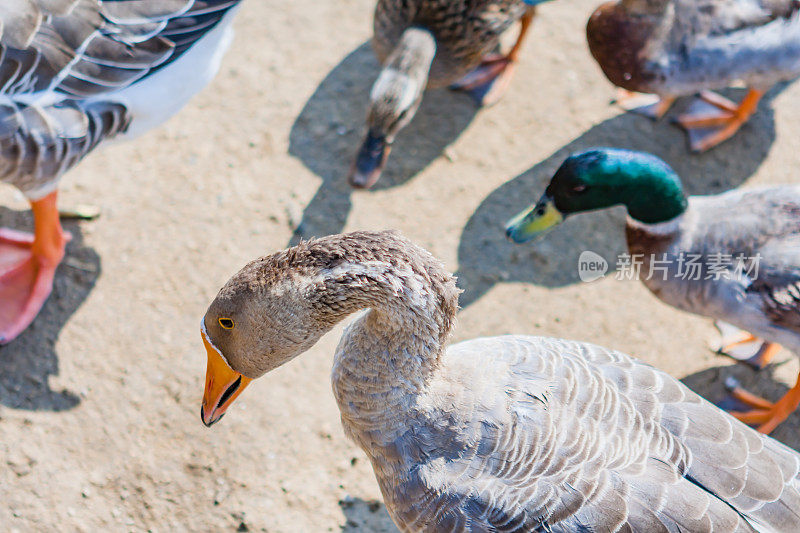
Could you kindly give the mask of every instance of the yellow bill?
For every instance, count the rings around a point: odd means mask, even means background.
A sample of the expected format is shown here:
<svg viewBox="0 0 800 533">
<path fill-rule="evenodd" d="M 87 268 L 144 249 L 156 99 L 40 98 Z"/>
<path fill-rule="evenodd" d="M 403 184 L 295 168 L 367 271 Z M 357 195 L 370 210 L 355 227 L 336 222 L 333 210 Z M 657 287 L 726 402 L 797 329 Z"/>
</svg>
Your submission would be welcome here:
<svg viewBox="0 0 800 533">
<path fill-rule="evenodd" d="M 519 214 L 509 221 L 506 226 L 506 233 L 509 238 L 516 243 L 524 243 L 543 233 L 562 222 L 564 218 L 563 214 L 557 209 L 552 198 L 544 194 L 539 202 Z"/>
</svg>

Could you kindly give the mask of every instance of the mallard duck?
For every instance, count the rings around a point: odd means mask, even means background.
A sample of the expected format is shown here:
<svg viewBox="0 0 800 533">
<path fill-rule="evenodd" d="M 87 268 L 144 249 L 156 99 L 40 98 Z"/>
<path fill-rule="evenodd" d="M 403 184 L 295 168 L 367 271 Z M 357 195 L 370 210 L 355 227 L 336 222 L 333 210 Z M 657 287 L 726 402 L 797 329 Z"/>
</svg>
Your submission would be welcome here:
<svg viewBox="0 0 800 533">
<path fill-rule="evenodd" d="M 396 136 L 413 118 L 421 102 L 425 89 L 450 86 L 455 89 L 468 91 L 480 105 L 488 105 L 498 100 L 510 82 L 524 38 L 534 14 L 533 6 L 546 0 L 464 0 L 456 1 L 434 0 L 379 0 L 375 10 L 373 48 L 383 68 L 370 93 L 370 103 L 367 115 L 367 133 L 351 169 L 349 180 L 353 187 L 370 188 L 379 178 Z M 506 55 L 494 54 L 501 36 L 518 19 L 522 24 L 517 42 Z"/>
<path fill-rule="evenodd" d="M 658 118 L 665 113 L 675 98 L 700 92 L 700 98 L 688 112 L 678 118 L 678 123 L 688 131 L 692 150 L 702 152 L 732 137 L 757 109 L 758 103 L 765 91 L 776 83 L 800 76 L 800 1 L 791 0 L 619 0 L 604 4 L 596 10 L 588 22 L 587 33 L 591 52 L 611 82 L 626 90 L 655 94 L 662 100 L 650 110 Z M 738 105 L 709 90 L 729 87 L 739 83 L 745 83 L 750 90 Z"/>
<path fill-rule="evenodd" d="M 103 141 L 114 137 L 133 137 L 162 122 L 178 110 L 214 76 L 230 37 L 227 28 L 238 0 L 145 0 L 129 2 L 102 0 L 23 0 L 0 6 L 0 181 L 16 186 L 27 196 L 32 206 L 35 230 L 33 235 L 7 229 L 0 232 L 0 344 L 10 342 L 31 323 L 50 294 L 55 271 L 63 257 L 69 236 L 62 230 L 57 209 L 57 188 L 60 177 Z"/>
<path fill-rule="evenodd" d="M 631 268 L 658 298 L 679 309 L 720 320 L 775 343 L 780 343 L 800 357 L 800 186 L 783 186 L 732 191 L 718 195 L 685 197 L 679 176 L 661 159 L 646 153 L 604 148 L 597 148 L 570 156 L 557 171 L 540 200 L 530 209 L 521 213 L 507 225 L 507 235 L 517 243 L 524 242 L 554 226 L 570 214 L 620 205 L 625 205 L 629 216 L 626 229 Z M 754 409 L 734 415 L 766 433 L 770 432 L 800 405 L 800 379 L 775 405 L 735 387 L 735 397 Z M 779 348 L 767 342 L 750 363 L 762 367 Z"/>
<path fill-rule="evenodd" d="M 553 531 L 800 531 L 800 454 L 742 424 L 667 375 L 624 354 L 587 343 L 530 336 L 506 336 L 477 339 L 446 347 L 459 302 L 454 277 L 430 254 L 394 232 L 360 232 L 309 241 L 249 263 L 224 285 L 203 318 L 201 332 L 209 360 L 201 415 L 204 425 L 215 424 L 252 380 L 290 361 L 311 347 L 338 322 L 356 312 L 367 309 L 346 330 L 334 356 L 332 381 L 345 431 L 370 458 L 390 515 L 402 531 Z"/>
</svg>

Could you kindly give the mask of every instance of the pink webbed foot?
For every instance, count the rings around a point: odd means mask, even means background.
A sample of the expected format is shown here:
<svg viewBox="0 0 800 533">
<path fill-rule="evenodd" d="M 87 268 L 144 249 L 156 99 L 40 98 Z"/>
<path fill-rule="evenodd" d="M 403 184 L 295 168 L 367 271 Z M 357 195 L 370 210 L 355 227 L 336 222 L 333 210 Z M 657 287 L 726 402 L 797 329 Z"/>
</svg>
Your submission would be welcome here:
<svg viewBox="0 0 800 533">
<path fill-rule="evenodd" d="M 28 327 L 37 315 L 51 292 L 55 270 L 63 257 L 65 246 L 71 237 L 61 230 L 55 203 L 55 192 L 44 199 L 32 202 L 36 229 L 35 235 L 8 229 L 0 229 L 0 344 L 8 343 Z"/>
<path fill-rule="evenodd" d="M 506 56 L 500 55 L 492 55 L 486 57 L 481 64 L 451 87 L 451 89 L 468 93 L 479 106 L 489 106 L 499 101 L 509 87 L 515 68 L 515 62 Z"/>
</svg>

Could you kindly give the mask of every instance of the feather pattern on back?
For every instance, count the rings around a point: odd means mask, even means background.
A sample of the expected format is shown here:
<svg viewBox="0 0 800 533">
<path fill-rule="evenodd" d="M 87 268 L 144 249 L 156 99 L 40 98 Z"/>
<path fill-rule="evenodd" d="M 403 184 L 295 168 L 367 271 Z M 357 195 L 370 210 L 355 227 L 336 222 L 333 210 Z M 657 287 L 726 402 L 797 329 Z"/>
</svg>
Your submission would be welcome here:
<svg viewBox="0 0 800 533">
<path fill-rule="evenodd" d="M 328 236 L 250 264 L 223 289 L 225 299 L 236 298 L 237 287 L 282 287 L 282 279 L 298 286 L 294 289 L 282 288 L 265 302 L 299 293 L 311 304 L 309 323 L 331 325 L 359 309 L 370 309 L 347 328 L 336 352 L 332 384 L 346 433 L 369 455 L 391 517 L 405 531 L 575 532 L 582 531 L 752 532 L 800 530 L 800 455 L 743 424 L 690 391 L 677 380 L 622 353 L 585 343 L 536 337 L 510 336 L 472 340 L 444 348 L 455 311 L 456 291 L 453 278 L 431 255 L 393 232 Z"/>
<path fill-rule="evenodd" d="M 444 355 L 440 372 L 413 402 L 404 432 L 385 448 L 367 448 L 392 516 L 407 531 L 565 531 L 789 531 L 799 528 L 800 462 L 796 453 L 736 421 L 669 376 L 620 353 L 592 345 L 555 339 L 512 336 L 470 341 L 453 346 Z"/>
<path fill-rule="evenodd" d="M 135 117 L 120 94 L 173 63 L 211 30 L 238 1 L 232 0 L 152 0 L 130 1 L 88 0 L 13 0 L 0 7 L 0 152 L 5 157 L 0 166 L 0 180 L 10 182 L 32 197 L 41 196 L 54 188 L 58 177 L 76 163 L 101 141 L 124 131 Z"/>
<path fill-rule="evenodd" d="M 452 84 L 478 65 L 483 57 L 498 47 L 500 36 L 524 14 L 527 8 L 523 0 L 378 0 L 375 13 L 373 46 L 379 59 L 383 63 L 400 41 L 403 32 L 410 27 L 417 26 L 427 29 L 435 36 L 437 43 L 437 52 L 432 65 L 428 83 L 429 87 L 440 87 Z"/>
</svg>

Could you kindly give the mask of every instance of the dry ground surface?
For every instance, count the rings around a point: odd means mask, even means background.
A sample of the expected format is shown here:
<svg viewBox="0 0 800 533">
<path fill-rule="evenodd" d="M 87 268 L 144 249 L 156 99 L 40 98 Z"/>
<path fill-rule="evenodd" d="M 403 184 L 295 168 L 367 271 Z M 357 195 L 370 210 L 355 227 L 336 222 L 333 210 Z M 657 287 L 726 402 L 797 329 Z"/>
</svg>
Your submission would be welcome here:
<svg viewBox="0 0 800 533">
<path fill-rule="evenodd" d="M 15 342 L 0 349 L 0 529 L 6 531 L 394 531 L 365 455 L 344 437 L 328 380 L 339 327 L 308 353 L 251 386 L 221 424 L 207 430 L 198 419 L 206 358 L 199 337 L 199 320 L 219 287 L 247 261 L 308 236 L 360 229 L 398 228 L 442 259 L 458 276 L 465 291 L 454 340 L 506 333 L 544 334 L 591 341 L 631 353 L 669 372 L 714 401 L 724 395 L 720 380 L 732 374 L 771 399 L 784 393 L 798 366 L 785 351 L 774 365 L 759 375 L 712 353 L 705 344 L 715 334 L 711 322 L 663 306 L 639 283 L 608 278 L 588 285 L 578 281 L 576 265 L 579 252 L 589 248 L 611 259 L 623 249 L 622 210 L 574 218 L 536 244 L 518 247 L 504 240 L 502 223 L 539 194 L 546 180 L 569 152 L 600 144 L 654 151 L 679 170 L 690 193 L 714 193 L 741 186 L 796 182 L 800 150 L 800 84 L 776 87 L 738 137 L 704 156 L 688 155 L 683 134 L 666 120 L 656 123 L 609 106 L 613 91 L 587 52 L 583 30 L 595 0 L 555 2 L 542 6 L 509 93 L 500 104 L 477 113 L 467 96 L 442 91 L 429 93 L 417 118 L 397 142 L 385 176 L 373 192 L 350 192 L 344 178 L 362 132 L 366 96 L 378 66 L 366 44 L 371 32 L 372 0 L 295 0 L 291 2 L 247 0 L 235 24 L 238 34 L 216 80 L 166 125 L 134 142 L 110 146 L 91 156 L 63 180 L 62 205 L 95 204 L 103 210 L 99 220 L 67 224 L 74 236 L 51 298 L 33 326 Z M 23 228 L 31 225 L 23 198 L 7 187 L 0 189 L 0 223 Z M 791 446 L 800 447 L 800 417 L 794 415 L 774 435 Z"/>
</svg>

